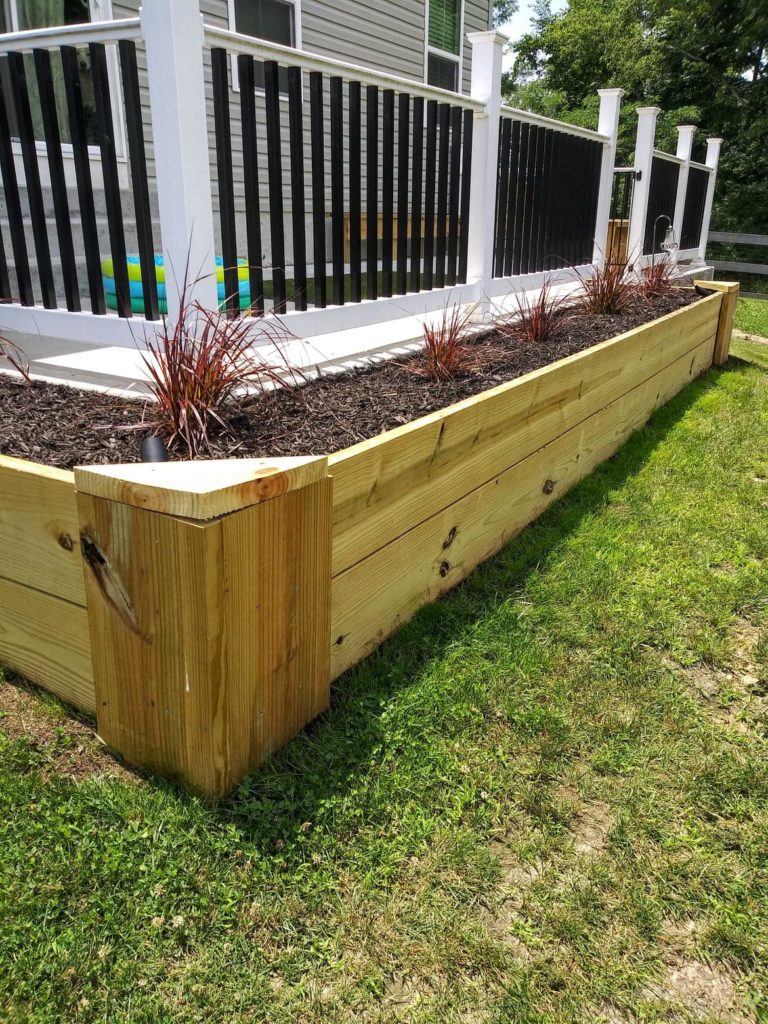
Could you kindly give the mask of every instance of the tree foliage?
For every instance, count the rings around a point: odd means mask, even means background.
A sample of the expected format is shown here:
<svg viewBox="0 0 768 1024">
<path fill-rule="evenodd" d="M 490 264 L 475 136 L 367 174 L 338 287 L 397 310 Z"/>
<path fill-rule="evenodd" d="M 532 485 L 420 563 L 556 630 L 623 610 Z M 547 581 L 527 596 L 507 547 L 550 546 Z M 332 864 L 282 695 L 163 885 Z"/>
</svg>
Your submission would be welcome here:
<svg viewBox="0 0 768 1024">
<path fill-rule="evenodd" d="M 636 106 L 653 104 L 662 107 L 657 146 L 674 150 L 676 124 L 693 123 L 699 127 L 695 157 L 702 159 L 705 136 L 722 136 L 724 143 L 718 183 L 715 223 L 722 228 L 768 231 L 768 5 L 748 0 L 571 0 L 565 11 L 553 15 L 547 0 L 538 0 L 531 32 L 516 44 L 515 66 L 504 85 L 510 103 L 584 125 L 595 126 L 598 87 L 622 87 L 626 92 L 622 118 L 619 160 L 630 161 L 633 153 Z"/>
</svg>

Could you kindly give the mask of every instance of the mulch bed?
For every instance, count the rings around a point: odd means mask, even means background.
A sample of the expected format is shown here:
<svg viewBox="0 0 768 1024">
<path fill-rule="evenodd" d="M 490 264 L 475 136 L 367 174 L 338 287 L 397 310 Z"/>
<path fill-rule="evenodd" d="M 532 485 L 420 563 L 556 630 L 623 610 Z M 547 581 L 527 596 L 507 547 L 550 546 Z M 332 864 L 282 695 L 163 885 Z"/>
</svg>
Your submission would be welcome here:
<svg viewBox="0 0 768 1024">
<path fill-rule="evenodd" d="M 309 455 L 336 451 L 527 373 L 687 305 L 699 298 L 694 292 L 681 290 L 651 301 L 640 301 L 628 312 L 619 316 L 566 315 L 546 344 L 535 346 L 489 333 L 473 341 L 472 367 L 455 380 L 437 384 L 423 375 L 423 357 L 419 355 L 384 362 L 358 370 L 322 377 L 300 387 L 248 397 L 231 417 L 236 436 L 219 435 L 212 456 L 225 457 Z M 29 385 L 0 374 L 0 452 L 67 469 L 76 465 L 138 461 L 140 439 L 152 431 L 153 404 L 144 400 L 127 399 L 40 382 Z"/>
</svg>

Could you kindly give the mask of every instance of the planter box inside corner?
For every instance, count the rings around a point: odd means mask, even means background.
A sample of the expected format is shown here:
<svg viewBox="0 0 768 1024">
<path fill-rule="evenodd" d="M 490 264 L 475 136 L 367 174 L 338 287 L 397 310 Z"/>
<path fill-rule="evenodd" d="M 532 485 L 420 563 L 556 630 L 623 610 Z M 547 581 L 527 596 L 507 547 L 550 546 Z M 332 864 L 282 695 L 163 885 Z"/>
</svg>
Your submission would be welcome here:
<svg viewBox="0 0 768 1024">
<path fill-rule="evenodd" d="M 726 359 L 738 286 L 702 282 L 714 294 L 656 321 L 346 450 L 313 458 L 91 467 L 69 473 L 0 455 L 0 662 L 97 717 L 100 735 L 128 761 L 173 778 L 208 796 L 222 795 L 328 705 L 331 681 L 372 651 L 416 610 L 456 584 L 625 442 L 628 436 L 695 377 Z"/>
</svg>

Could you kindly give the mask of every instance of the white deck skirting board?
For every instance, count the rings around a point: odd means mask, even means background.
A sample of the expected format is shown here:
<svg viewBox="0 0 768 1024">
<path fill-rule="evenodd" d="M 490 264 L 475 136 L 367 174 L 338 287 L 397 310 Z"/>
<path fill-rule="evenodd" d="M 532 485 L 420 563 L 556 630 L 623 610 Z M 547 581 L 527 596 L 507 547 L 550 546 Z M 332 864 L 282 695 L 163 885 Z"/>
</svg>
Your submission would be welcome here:
<svg viewBox="0 0 768 1024">
<path fill-rule="evenodd" d="M 444 314 L 442 310 L 416 315 L 406 315 L 380 323 L 317 336 L 307 340 L 287 336 L 279 350 L 270 344 L 257 342 L 255 347 L 261 360 L 277 367 L 294 368 L 306 379 L 320 374 L 342 372 L 365 364 L 416 352 L 422 345 L 424 323 L 438 322 Z M 129 397 L 146 397 L 148 377 L 143 355 L 147 350 L 137 345 L 129 348 L 121 345 L 76 342 L 33 335 L 13 335 L 26 355 L 34 378 Z M 538 279 L 535 286 L 517 292 L 511 288 L 504 294 L 497 294 L 491 301 L 493 314 L 504 315 L 516 310 L 515 294 L 534 298 L 541 287 Z M 580 283 L 572 278 L 552 285 L 552 296 L 576 295 Z M 678 268 L 678 278 L 705 277 L 709 268 L 703 265 Z"/>
</svg>

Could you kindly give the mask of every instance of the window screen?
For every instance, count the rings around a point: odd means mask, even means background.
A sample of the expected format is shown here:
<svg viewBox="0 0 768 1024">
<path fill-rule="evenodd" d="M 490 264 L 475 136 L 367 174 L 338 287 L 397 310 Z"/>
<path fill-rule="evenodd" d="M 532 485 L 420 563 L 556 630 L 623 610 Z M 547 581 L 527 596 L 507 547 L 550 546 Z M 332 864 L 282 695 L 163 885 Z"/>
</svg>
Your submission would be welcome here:
<svg viewBox="0 0 768 1024">
<path fill-rule="evenodd" d="M 235 10 L 236 30 L 241 33 L 287 46 L 295 46 L 294 5 L 283 0 L 235 0 Z"/>
<path fill-rule="evenodd" d="M 460 14 L 461 0 L 429 0 L 429 23 L 428 40 L 429 46 L 450 53 L 458 54 L 460 46 Z"/>
<path fill-rule="evenodd" d="M 430 53 L 428 57 L 428 71 L 427 80 L 429 85 L 452 91 L 458 91 L 458 62 Z"/>
</svg>

